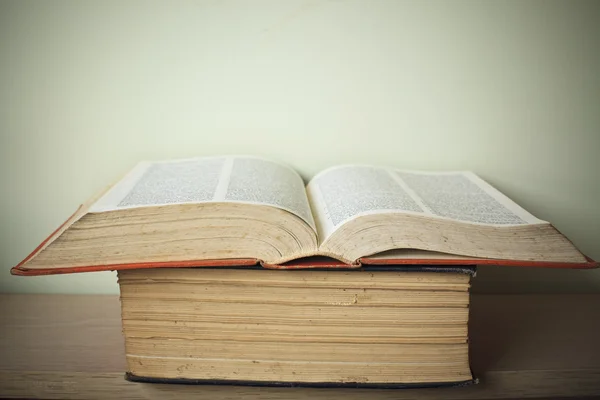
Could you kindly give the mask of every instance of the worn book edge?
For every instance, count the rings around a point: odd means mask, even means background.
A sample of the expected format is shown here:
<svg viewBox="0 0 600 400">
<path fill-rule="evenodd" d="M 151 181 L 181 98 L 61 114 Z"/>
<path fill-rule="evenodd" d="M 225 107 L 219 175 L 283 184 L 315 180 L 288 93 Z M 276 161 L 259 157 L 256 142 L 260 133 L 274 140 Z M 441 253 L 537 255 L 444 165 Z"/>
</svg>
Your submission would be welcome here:
<svg viewBox="0 0 600 400">
<path fill-rule="evenodd" d="M 17 265 L 11 269 L 11 275 L 30 276 L 64 274 L 74 273 L 153 268 L 165 268 L 174 267 L 178 268 L 197 267 L 225 267 L 229 266 L 242 267 L 249 267 L 259 265 L 267 269 L 306 269 L 317 268 L 340 269 L 351 269 L 360 268 L 364 265 L 401 265 L 476 266 L 485 265 L 527 267 L 559 268 L 582 269 L 598 268 L 600 264 L 586 256 L 587 262 L 581 263 L 554 262 L 519 260 L 488 259 L 467 257 L 463 258 L 455 256 L 451 258 L 392 258 L 362 257 L 352 264 L 347 264 L 335 259 L 324 257 L 314 257 L 302 258 L 281 264 L 270 264 L 258 259 L 249 258 L 237 259 L 214 259 L 155 262 L 122 263 L 98 265 L 85 265 L 69 267 L 43 268 L 27 268 L 26 263 L 44 249 L 70 226 L 85 214 L 91 202 L 82 205 L 62 224 L 43 241 L 26 257 Z"/>
<path fill-rule="evenodd" d="M 414 383 L 374 383 L 352 382 L 307 382 L 265 381 L 214 379 L 200 379 L 178 378 L 159 378 L 138 376 L 128 372 L 125 375 L 125 379 L 132 382 L 149 383 L 174 384 L 203 385 L 225 385 L 250 386 L 299 387 L 328 388 L 362 388 L 385 389 L 433 388 L 444 387 L 460 387 L 479 383 L 478 379 L 474 378 L 469 380 L 452 382 Z"/>
</svg>

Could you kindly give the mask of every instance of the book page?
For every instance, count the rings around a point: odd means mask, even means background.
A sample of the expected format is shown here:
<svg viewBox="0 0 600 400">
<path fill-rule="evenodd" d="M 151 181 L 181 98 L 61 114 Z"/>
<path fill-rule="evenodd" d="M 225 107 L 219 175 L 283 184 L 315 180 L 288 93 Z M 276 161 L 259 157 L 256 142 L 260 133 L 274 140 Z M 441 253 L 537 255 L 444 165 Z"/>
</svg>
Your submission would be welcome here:
<svg viewBox="0 0 600 400">
<path fill-rule="evenodd" d="M 496 225 L 513 225 L 545 223 L 527 212 L 474 174 L 469 172 L 425 172 L 405 171 L 382 167 L 351 165 L 331 168 L 319 174 L 309 182 L 308 193 L 317 225 L 321 242 L 345 222 L 363 215 L 394 212 L 419 214 L 477 224 Z"/>
<path fill-rule="evenodd" d="M 536 218 L 472 172 L 439 172 L 435 173 L 395 170 L 391 172 L 410 189 L 423 205 L 427 212 L 440 217 L 467 222 L 490 225 L 516 225 L 546 223 Z"/>
<path fill-rule="evenodd" d="M 304 182 L 298 173 L 290 167 L 275 162 L 253 157 L 235 157 L 227 186 L 222 201 L 229 201 L 271 205 L 292 212 L 301 218 L 316 230 L 313 218 L 306 194 Z"/>
<path fill-rule="evenodd" d="M 316 230 L 302 179 L 293 169 L 279 163 L 255 157 L 234 156 L 230 157 L 211 157 L 159 162 L 143 162 L 139 164 L 90 208 L 89 212 L 100 212 L 128 208 L 155 206 L 174 204 L 217 202 L 231 202 L 274 206 L 295 214 Z"/>
<path fill-rule="evenodd" d="M 321 242 L 346 221 L 368 213 L 376 212 L 407 211 L 423 213 L 424 209 L 396 180 L 386 168 L 367 166 L 342 166 L 329 169 L 320 173 L 309 182 L 307 190 L 317 225 L 319 237 Z"/>
</svg>

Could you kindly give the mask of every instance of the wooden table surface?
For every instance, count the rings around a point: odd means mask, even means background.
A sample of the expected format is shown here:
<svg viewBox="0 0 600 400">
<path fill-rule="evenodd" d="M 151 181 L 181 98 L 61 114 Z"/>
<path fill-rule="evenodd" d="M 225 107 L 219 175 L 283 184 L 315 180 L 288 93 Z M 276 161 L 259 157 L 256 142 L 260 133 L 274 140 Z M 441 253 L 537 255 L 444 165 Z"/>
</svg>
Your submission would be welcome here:
<svg viewBox="0 0 600 400">
<path fill-rule="evenodd" d="M 124 380 L 125 362 L 118 296 L 40 295 L 0 295 L 0 397 L 18 398 L 139 399 L 260 399 L 295 398 L 327 399 L 342 398 L 349 400 L 361 398 L 378 399 L 473 399 L 579 397 L 600 396 L 600 295 L 473 295 L 470 318 L 471 356 L 474 373 L 481 380 L 479 385 L 459 388 L 394 390 L 370 389 L 334 389 L 175 385 L 134 383 Z"/>
</svg>

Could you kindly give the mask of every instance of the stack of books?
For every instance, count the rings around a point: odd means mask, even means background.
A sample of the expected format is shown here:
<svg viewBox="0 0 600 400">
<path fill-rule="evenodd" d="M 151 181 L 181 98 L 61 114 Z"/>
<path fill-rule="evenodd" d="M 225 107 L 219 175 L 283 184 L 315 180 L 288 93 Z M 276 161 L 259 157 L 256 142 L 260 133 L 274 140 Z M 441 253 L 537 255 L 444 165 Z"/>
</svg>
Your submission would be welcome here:
<svg viewBox="0 0 600 400">
<path fill-rule="evenodd" d="M 221 382 L 255 384 L 381 386 L 389 387 L 459 385 L 473 382 L 468 360 L 468 335 L 469 285 L 477 264 L 588 268 L 597 266 L 549 223 L 539 220 L 471 172 L 414 172 L 381 167 L 348 165 L 330 168 L 317 175 L 306 185 L 294 170 L 279 163 L 255 157 L 212 157 L 139 164 L 117 184 L 82 207 L 11 272 L 20 276 L 110 270 L 118 270 L 129 380 L 158 382 Z"/>
</svg>

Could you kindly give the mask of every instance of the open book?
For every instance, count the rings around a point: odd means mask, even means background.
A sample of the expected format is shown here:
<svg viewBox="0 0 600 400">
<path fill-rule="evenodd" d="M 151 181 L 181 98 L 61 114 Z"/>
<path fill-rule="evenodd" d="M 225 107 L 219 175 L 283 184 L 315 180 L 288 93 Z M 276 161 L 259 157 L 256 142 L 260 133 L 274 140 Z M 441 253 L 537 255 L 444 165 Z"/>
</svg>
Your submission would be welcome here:
<svg viewBox="0 0 600 400">
<path fill-rule="evenodd" d="M 299 174 L 289 167 L 276 162 L 255 157 L 208 157 L 173 161 L 141 163 L 99 198 L 84 206 L 13 271 L 66 272 L 71 268 L 119 269 L 127 266 L 210 265 L 215 260 L 227 260 L 234 265 L 243 260 L 274 265 L 309 256 L 324 256 L 355 265 L 369 256 L 370 263 L 396 263 L 405 260 L 437 259 L 446 264 L 453 259 L 480 264 L 488 259 L 507 261 L 551 263 L 590 266 L 588 260 L 560 233 L 549 223 L 536 218 L 471 172 L 420 172 L 373 166 L 351 165 L 333 167 L 318 174 L 306 186 Z"/>
</svg>

